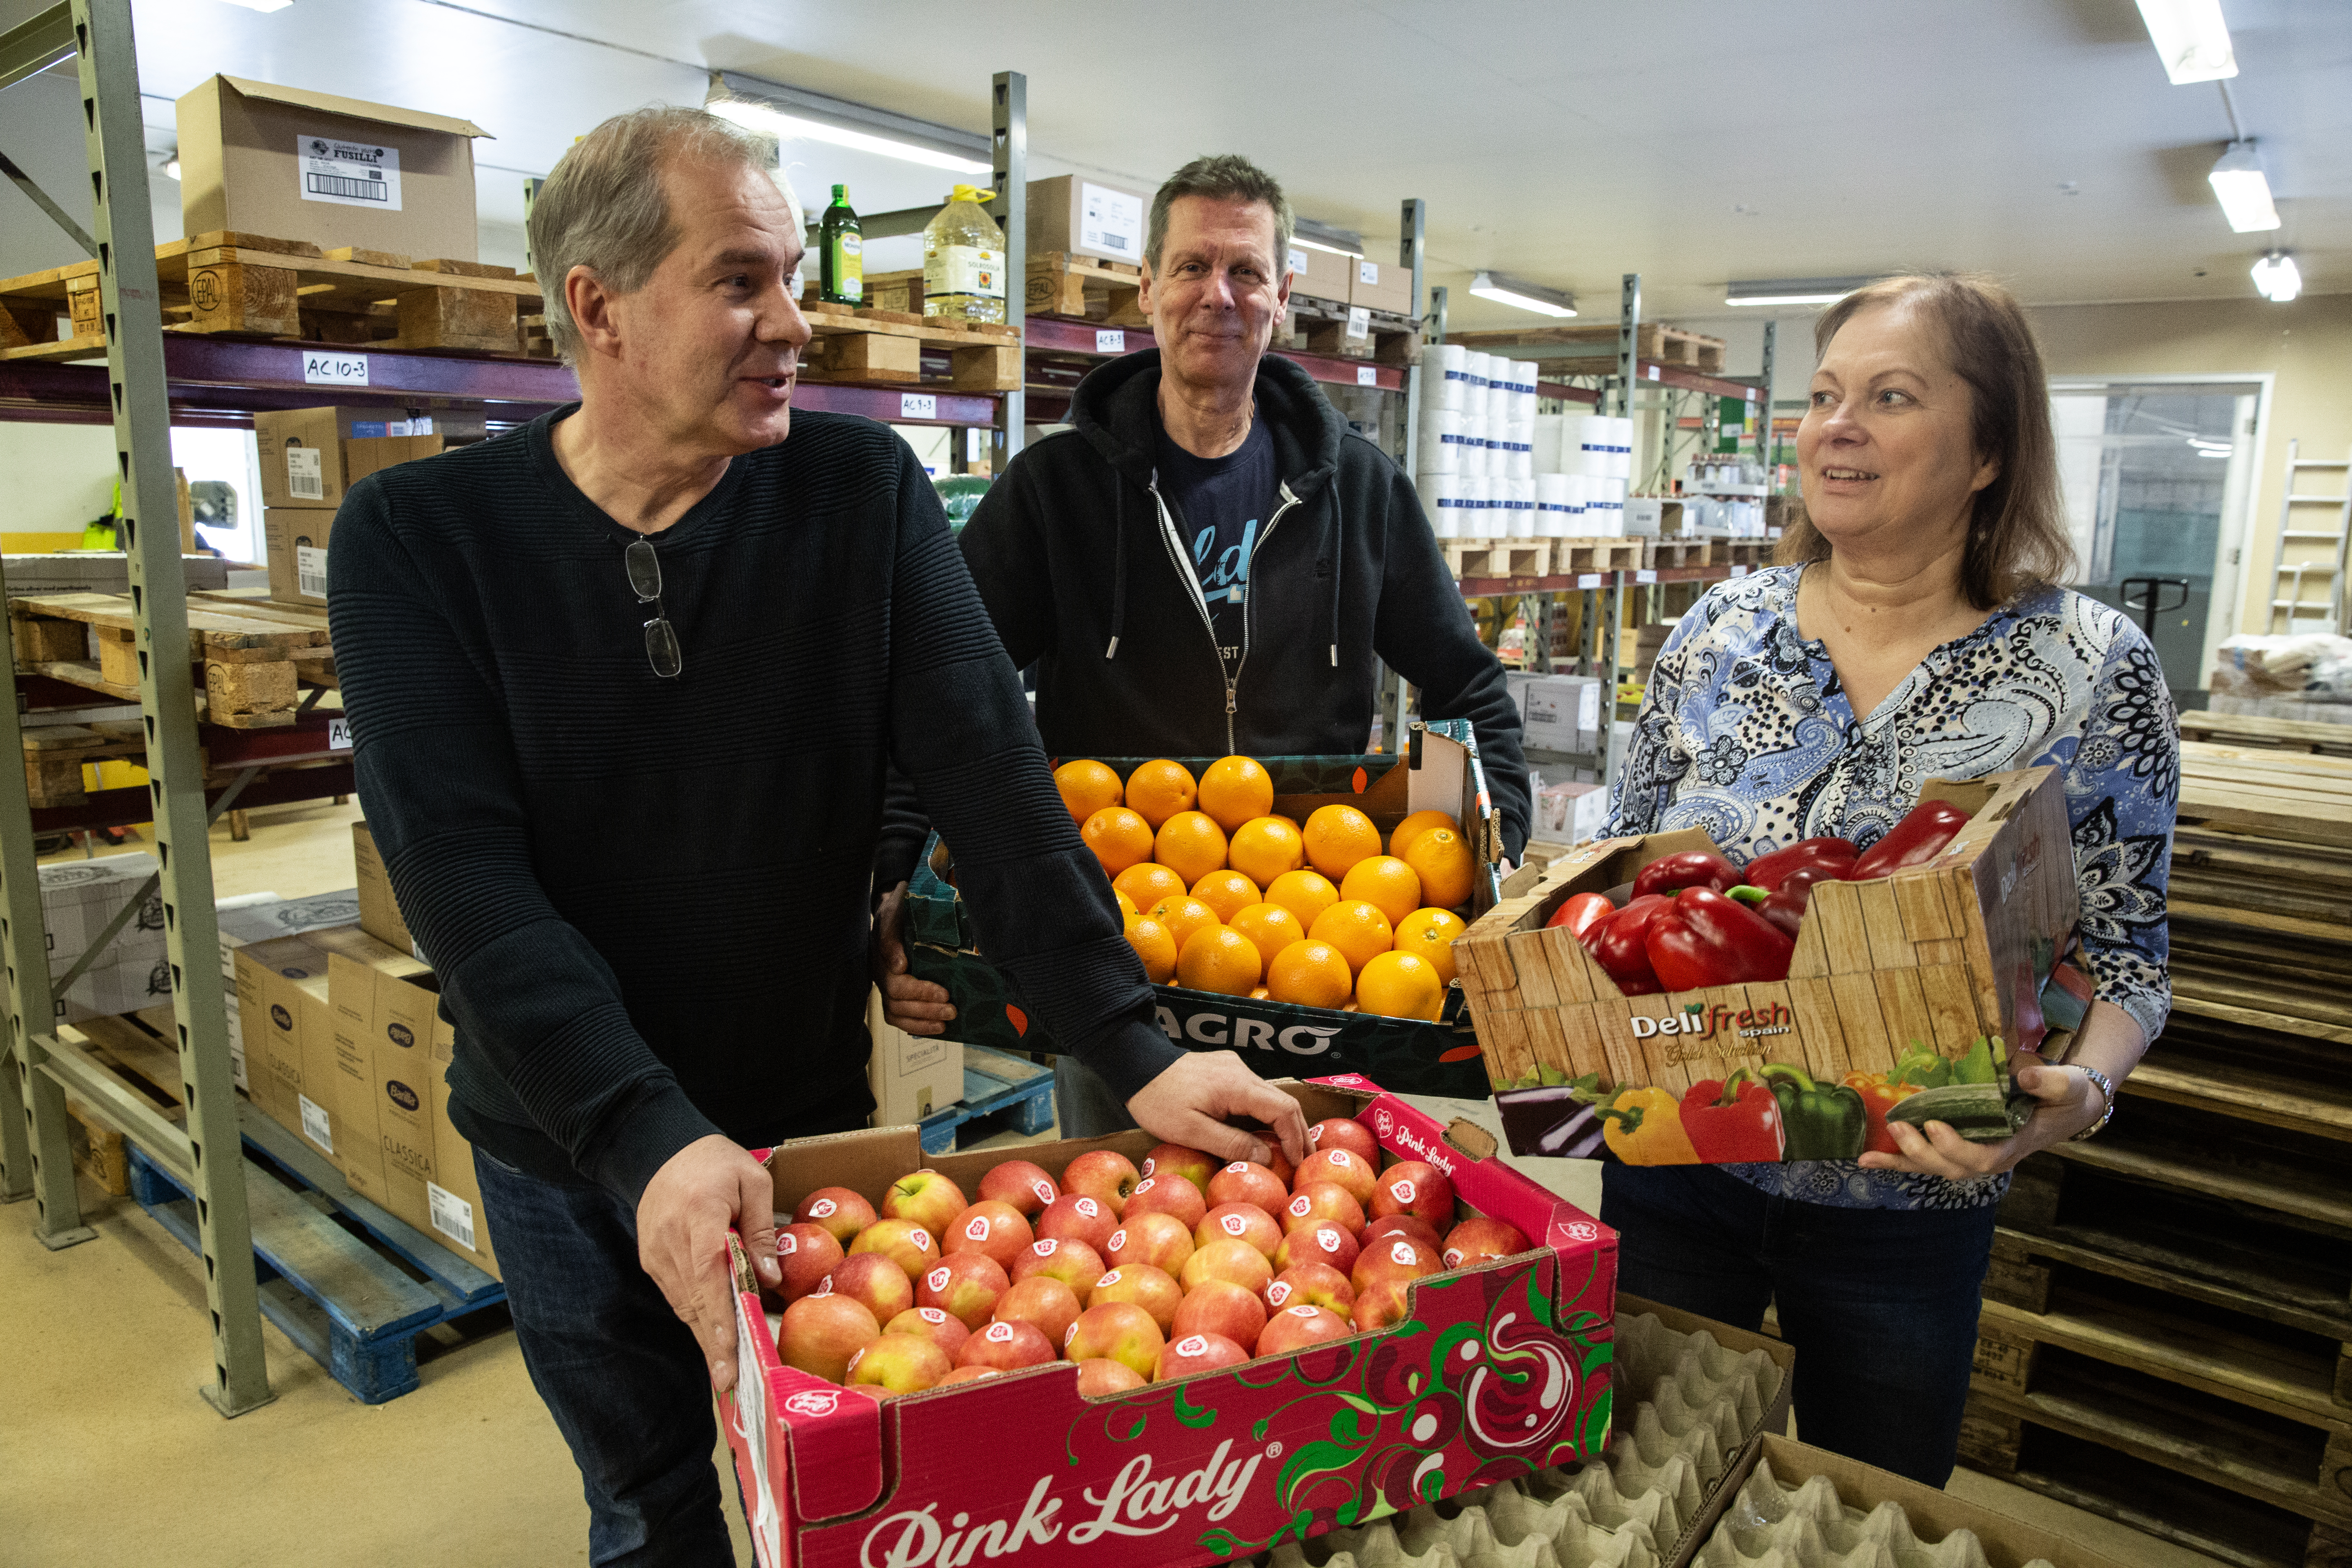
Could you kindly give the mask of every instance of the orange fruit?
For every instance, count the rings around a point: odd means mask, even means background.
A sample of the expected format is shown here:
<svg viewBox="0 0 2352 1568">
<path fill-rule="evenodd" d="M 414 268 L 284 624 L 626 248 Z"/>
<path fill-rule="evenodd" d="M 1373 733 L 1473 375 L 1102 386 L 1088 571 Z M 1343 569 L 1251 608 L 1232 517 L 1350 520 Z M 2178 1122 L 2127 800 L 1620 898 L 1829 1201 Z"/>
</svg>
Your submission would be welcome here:
<svg viewBox="0 0 2352 1568">
<path fill-rule="evenodd" d="M 1475 865 L 1468 843 L 1459 833 L 1446 827 L 1432 827 L 1412 839 L 1403 856 L 1404 864 L 1419 877 L 1423 904 L 1445 909 L 1465 904 L 1471 900 Z"/>
<path fill-rule="evenodd" d="M 1276 955 L 1267 973 L 1266 983 L 1272 1000 L 1325 1008 L 1339 1007 L 1349 1000 L 1353 985 L 1351 970 L 1343 955 L 1328 942 L 1308 939 L 1292 942 Z"/>
<path fill-rule="evenodd" d="M 1123 917 L 1132 919 L 1139 913 L 1138 906 L 1130 897 L 1114 884 L 1115 899 Z"/>
<path fill-rule="evenodd" d="M 1230 918 L 1227 923 L 1250 940 L 1262 954 L 1279 952 L 1292 943 L 1306 938 L 1306 925 L 1290 910 L 1273 903 L 1260 902 L 1242 910 Z"/>
<path fill-rule="evenodd" d="M 1141 816 L 1155 830 L 1171 817 L 1194 806 L 1197 784 L 1189 771 L 1172 760 L 1160 759 L 1141 764 L 1129 775 L 1125 787 L 1125 803 Z"/>
<path fill-rule="evenodd" d="M 1166 927 L 1155 920 L 1147 917 L 1135 921 L 1126 932 L 1126 938 L 1142 963 L 1148 977 L 1152 984 L 1166 984 L 1175 973 L 1179 954 L 1177 943 Z"/>
<path fill-rule="evenodd" d="M 1115 877 L 1132 866 L 1150 859 L 1153 840 L 1150 826 L 1139 814 L 1120 805 L 1099 809 L 1086 819 L 1081 827 L 1081 838 L 1095 854 L 1108 876 Z"/>
<path fill-rule="evenodd" d="M 1448 910 L 1426 907 L 1416 910 L 1396 925 L 1394 951 L 1417 954 L 1437 968 L 1442 982 L 1451 984 L 1456 975 L 1456 962 L 1451 945 L 1466 929 L 1465 921 Z"/>
<path fill-rule="evenodd" d="M 1252 758 L 1235 755 L 1222 759 L 1204 771 L 1198 784 L 1198 805 L 1230 834 L 1249 821 L 1270 813 L 1275 794 L 1271 776 Z"/>
<path fill-rule="evenodd" d="M 1434 967 L 1423 958 L 1408 952 L 1390 952 L 1377 955 L 1360 970 L 1357 984 L 1357 1000 L 1363 1012 L 1391 1017 L 1435 1020 L 1443 1009 L 1444 987 Z"/>
<path fill-rule="evenodd" d="M 1370 817 L 1353 806 L 1335 804 L 1320 807 L 1307 817 L 1303 833 L 1306 858 L 1317 870 L 1332 879 L 1343 879 L 1351 868 L 1364 859 L 1381 854 L 1381 835 Z"/>
<path fill-rule="evenodd" d="M 1091 760 L 1074 760 L 1054 770 L 1055 783 L 1066 805 L 1076 821 L 1082 824 L 1097 811 L 1122 804 L 1122 787 L 1118 774 L 1105 763 Z"/>
<path fill-rule="evenodd" d="M 1286 872 L 1302 867 L 1305 858 L 1303 843 L 1298 827 L 1285 817 L 1267 816 L 1252 819 L 1234 831 L 1228 847 L 1228 864 L 1264 888 Z"/>
<path fill-rule="evenodd" d="M 1342 900 L 1359 900 L 1375 905 L 1392 922 L 1402 920 L 1423 904 L 1420 877 L 1406 862 L 1391 856 L 1373 856 L 1357 863 L 1341 881 Z"/>
<path fill-rule="evenodd" d="M 1168 929 L 1180 950 L 1199 930 L 1219 926 L 1221 922 L 1206 905 L 1185 894 L 1164 899 L 1150 908 L 1150 917 Z"/>
<path fill-rule="evenodd" d="M 1262 901 L 1262 895 L 1256 884 L 1241 872 L 1229 869 L 1212 871 L 1199 879 L 1191 889 L 1192 896 L 1208 906 L 1221 921 L 1229 922 L 1239 910 Z"/>
<path fill-rule="evenodd" d="M 1333 945 L 1348 962 L 1352 972 L 1360 972 L 1372 958 L 1393 948 L 1394 935 L 1392 925 L 1381 910 L 1367 901 L 1353 900 L 1336 903 L 1318 916 L 1308 928 L 1309 938 Z"/>
<path fill-rule="evenodd" d="M 1171 816 L 1160 826 L 1155 840 L 1155 859 L 1180 876 L 1185 888 L 1225 866 L 1228 849 L 1225 832 L 1212 817 L 1198 810 L 1184 810 Z"/>
<path fill-rule="evenodd" d="M 1255 946 L 1239 932 L 1223 926 L 1210 926 L 1195 931 L 1182 945 L 1178 964 L 1179 984 L 1190 989 L 1245 996 L 1259 984 L 1263 962 Z"/>
<path fill-rule="evenodd" d="M 1453 815 L 1434 809 L 1426 809 L 1412 813 L 1400 822 L 1391 834 L 1388 853 L 1402 858 L 1410 845 L 1422 832 L 1433 827 L 1443 827 L 1459 833 L 1459 823 Z"/>
<path fill-rule="evenodd" d="M 1119 871 L 1112 879 L 1113 889 L 1130 900 L 1138 910 L 1146 910 L 1161 900 L 1186 891 L 1186 883 L 1181 876 L 1167 867 L 1146 859 Z"/>
<path fill-rule="evenodd" d="M 1310 926 L 1318 916 L 1340 900 L 1338 887 L 1319 872 L 1302 868 L 1286 872 L 1276 879 L 1265 889 L 1265 900 L 1288 909 L 1304 925 Z"/>
</svg>

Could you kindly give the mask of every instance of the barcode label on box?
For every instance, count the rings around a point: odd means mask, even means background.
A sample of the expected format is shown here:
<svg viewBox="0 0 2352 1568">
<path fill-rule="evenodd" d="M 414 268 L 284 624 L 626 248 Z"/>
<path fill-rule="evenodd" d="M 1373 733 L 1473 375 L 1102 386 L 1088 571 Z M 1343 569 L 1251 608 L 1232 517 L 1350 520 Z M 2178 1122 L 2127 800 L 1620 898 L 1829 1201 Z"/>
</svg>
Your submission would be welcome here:
<svg viewBox="0 0 2352 1568">
<path fill-rule="evenodd" d="M 906 393 L 901 395 L 900 417 L 907 419 L 934 419 L 938 416 L 936 395 Z"/>
<path fill-rule="evenodd" d="M 328 590 L 328 549 L 298 545 L 295 551 L 297 568 L 298 590 L 302 595 L 324 597 Z"/>
<path fill-rule="evenodd" d="M 1294 275 L 1309 271 L 1309 262 L 1307 253 L 1303 248 L 1294 247 L 1288 250 L 1288 264 L 1287 270 Z"/>
<path fill-rule="evenodd" d="M 307 351 L 304 354 L 304 381 L 310 384 L 354 385 L 364 386 L 370 384 L 368 357 L 363 354 L 339 353 L 330 351 Z"/>
<path fill-rule="evenodd" d="M 448 1237 L 468 1251 L 478 1250 L 475 1234 L 473 1205 L 429 1180 L 426 1184 L 430 1221 L 435 1229 Z"/>
<path fill-rule="evenodd" d="M 320 448 L 289 445 L 285 451 L 289 493 L 293 499 L 322 500 L 324 497 L 322 456 Z"/>
<path fill-rule="evenodd" d="M 398 149 L 386 145 L 358 142 L 328 136 L 301 134 L 294 139 L 301 199 L 391 211 L 402 210 Z"/>
<path fill-rule="evenodd" d="M 1370 310 L 1368 307 L 1350 307 L 1346 319 L 1345 336 L 1358 338 L 1368 336 Z"/>
<path fill-rule="evenodd" d="M 1078 247 L 1131 260 L 1141 254 L 1144 237 L 1144 207 L 1140 197 L 1081 181 Z"/>
<path fill-rule="evenodd" d="M 1377 386 L 1377 372 L 1374 366 L 1363 365 L 1357 368 L 1357 384 L 1360 386 Z"/>
<path fill-rule="evenodd" d="M 1126 352 L 1124 330 L 1097 330 L 1096 333 L 1096 353 L 1108 354 L 1120 354 Z"/>
<path fill-rule="evenodd" d="M 304 1135 L 331 1155 L 334 1152 L 329 1113 L 306 1097 L 298 1093 L 301 1130 Z"/>
<path fill-rule="evenodd" d="M 1363 284 L 1377 287 L 1380 282 L 1380 268 L 1377 262 L 1367 259 L 1360 259 L 1358 263 L 1359 279 Z"/>
<path fill-rule="evenodd" d="M 348 718 L 335 718 L 330 720 L 328 727 L 328 742 L 331 751 L 352 750 L 352 742 Z"/>
</svg>

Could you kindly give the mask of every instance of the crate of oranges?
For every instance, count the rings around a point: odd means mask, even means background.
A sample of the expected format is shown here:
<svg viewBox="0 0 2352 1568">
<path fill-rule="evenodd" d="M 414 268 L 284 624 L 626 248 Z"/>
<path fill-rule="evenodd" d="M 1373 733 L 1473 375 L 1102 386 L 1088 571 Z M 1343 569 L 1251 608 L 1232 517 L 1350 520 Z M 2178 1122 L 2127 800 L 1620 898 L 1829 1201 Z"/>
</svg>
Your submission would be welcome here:
<svg viewBox="0 0 2352 1568">
<path fill-rule="evenodd" d="M 1402 1091 L 1484 1097 L 1486 1074 L 1455 976 L 1453 941 L 1496 901 L 1499 835 L 1467 723 L 1416 725 L 1406 755 L 1056 760 L 1055 783 L 1118 900 L 1128 936 L 1156 990 L 1160 1025 L 1187 1048 L 1234 1048 L 1268 1078 L 1301 1070 L 1357 1072 Z M 934 836 L 909 885 L 909 969 L 947 987 L 958 1015 L 949 1032 L 964 1042 L 1047 1053 L 1058 1048 L 984 953 L 954 885 L 951 852 Z"/>
</svg>

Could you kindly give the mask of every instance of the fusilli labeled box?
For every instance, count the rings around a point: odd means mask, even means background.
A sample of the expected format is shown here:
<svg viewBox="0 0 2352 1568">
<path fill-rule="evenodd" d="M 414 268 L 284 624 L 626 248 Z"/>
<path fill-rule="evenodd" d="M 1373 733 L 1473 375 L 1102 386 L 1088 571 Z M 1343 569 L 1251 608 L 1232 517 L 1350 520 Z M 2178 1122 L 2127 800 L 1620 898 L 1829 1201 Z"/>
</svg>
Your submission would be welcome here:
<svg viewBox="0 0 2352 1568">
<path fill-rule="evenodd" d="M 1825 880 L 1811 888 L 1785 979 L 1628 996 L 1569 929 L 1546 924 L 1570 898 L 1606 893 L 1619 905 L 1642 868 L 1670 854 L 1715 847 L 1696 829 L 1595 841 L 1563 858 L 1475 922 L 1455 943 L 1458 975 L 1512 1151 L 1656 1164 L 1850 1158 L 1885 1142 L 1886 1118 L 1916 1121 L 1929 1112 L 1968 1132 L 1972 1117 L 1993 1137 L 2011 1097 L 2010 1058 L 2044 1039 L 2043 991 L 2075 935 L 2080 909 L 2061 771 L 2046 766 L 1926 784 L 1920 799 L 1950 803 L 1969 819 L 1933 859 L 1870 881 Z"/>
</svg>

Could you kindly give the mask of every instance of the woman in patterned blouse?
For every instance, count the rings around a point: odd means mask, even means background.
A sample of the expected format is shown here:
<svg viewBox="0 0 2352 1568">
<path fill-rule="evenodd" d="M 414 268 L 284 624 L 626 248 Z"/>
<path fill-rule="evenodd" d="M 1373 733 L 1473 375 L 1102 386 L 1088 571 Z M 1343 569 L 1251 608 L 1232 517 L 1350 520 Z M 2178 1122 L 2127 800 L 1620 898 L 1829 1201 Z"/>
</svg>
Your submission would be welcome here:
<svg viewBox="0 0 2352 1568">
<path fill-rule="evenodd" d="M 2030 1153 L 2103 1125 L 2112 1084 L 2125 1079 L 2168 1016 L 2166 886 L 2178 785 L 2178 728 L 2164 675 L 2144 635 L 2119 612 L 2055 585 L 2071 565 L 2042 362 L 2021 310 L 1990 279 L 1947 275 L 1892 278 L 1844 297 L 1816 325 L 1819 361 L 1797 444 L 1809 521 L 1788 531 L 1774 568 L 1717 585 L 1685 616 L 1659 654 L 1619 781 L 1611 837 L 1699 827 L 1738 863 L 1812 836 L 1843 836 L 1866 848 L 1916 805 L 1922 783 L 2045 764 L 2062 769 L 2081 898 L 2080 936 L 2096 994 L 2065 1066 L 2021 1067 L 2018 1082 L 2041 1103 L 2008 1142 L 1971 1144 L 1946 1126 L 1889 1126 L 1903 1152 L 1789 1164 L 1605 1168 L 1604 1216 L 1621 1230 L 1623 1289 L 1751 1329 L 1775 1300 L 1781 1331 L 1797 1348 L 1796 1415 L 1806 1439 L 1939 1486 L 1949 1474 L 1969 1378 L 1980 1285 L 2008 1171 Z"/>
</svg>

